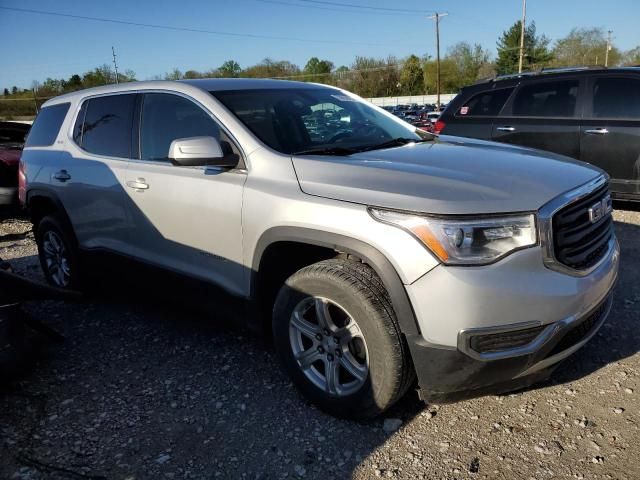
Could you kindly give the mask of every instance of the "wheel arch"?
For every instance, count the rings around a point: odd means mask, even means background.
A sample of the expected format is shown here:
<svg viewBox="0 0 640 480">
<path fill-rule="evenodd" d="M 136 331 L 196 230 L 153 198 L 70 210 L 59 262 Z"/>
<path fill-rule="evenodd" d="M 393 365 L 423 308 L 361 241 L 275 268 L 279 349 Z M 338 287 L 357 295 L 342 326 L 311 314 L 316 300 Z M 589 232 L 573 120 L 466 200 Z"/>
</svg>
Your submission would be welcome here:
<svg viewBox="0 0 640 480">
<path fill-rule="evenodd" d="M 284 226 L 271 228 L 262 234 L 255 248 L 251 267 L 250 298 L 259 303 L 264 297 L 264 277 L 269 274 L 265 270 L 265 260 L 269 259 L 269 249 L 276 245 L 301 245 L 321 249 L 325 254 L 324 258 L 319 258 L 313 262 L 343 254 L 356 257 L 375 271 L 382 281 L 389 295 L 401 329 L 404 334 L 416 335 L 420 332 L 414 312 L 401 279 L 391 262 L 378 249 L 363 241 L 331 232 L 299 227 Z M 263 320 L 270 322 L 270 317 Z"/>
<path fill-rule="evenodd" d="M 28 191 L 25 205 L 29 213 L 30 218 L 34 226 L 34 233 L 36 232 L 38 224 L 44 217 L 50 214 L 54 214 L 68 229 L 74 241 L 77 241 L 70 219 L 61 201 L 55 193 L 47 189 L 33 189 Z"/>
</svg>

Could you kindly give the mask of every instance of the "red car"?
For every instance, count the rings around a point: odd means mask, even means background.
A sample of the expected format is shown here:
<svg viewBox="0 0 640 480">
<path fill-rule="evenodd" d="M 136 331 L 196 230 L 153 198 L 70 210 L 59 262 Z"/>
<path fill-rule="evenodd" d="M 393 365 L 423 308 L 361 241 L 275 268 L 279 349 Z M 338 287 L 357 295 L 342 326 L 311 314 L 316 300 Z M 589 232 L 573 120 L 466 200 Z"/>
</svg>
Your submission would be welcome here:
<svg viewBox="0 0 640 480">
<path fill-rule="evenodd" d="M 30 125 L 16 122 L 0 122 L 0 206 L 7 205 L 12 205 L 17 202 L 18 179 L 18 169 L 20 157 L 26 136 L 30 130 Z"/>
</svg>

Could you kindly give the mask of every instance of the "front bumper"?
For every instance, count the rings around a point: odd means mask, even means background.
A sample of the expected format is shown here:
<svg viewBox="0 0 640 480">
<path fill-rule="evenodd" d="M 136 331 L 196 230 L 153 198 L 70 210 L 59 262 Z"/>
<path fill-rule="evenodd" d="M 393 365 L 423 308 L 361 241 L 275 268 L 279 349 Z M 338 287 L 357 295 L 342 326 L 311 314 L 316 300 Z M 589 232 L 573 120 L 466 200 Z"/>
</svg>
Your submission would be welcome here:
<svg viewBox="0 0 640 480">
<path fill-rule="evenodd" d="M 538 247 L 524 250 L 488 267 L 438 267 L 407 288 L 422 332 L 417 335 L 406 335 L 420 387 L 421 396 L 425 401 L 444 402 L 490 393 L 496 393 L 523 388 L 547 378 L 558 364 L 590 340 L 601 327 L 610 311 L 619 262 L 619 245 L 615 242 L 606 259 L 589 276 L 575 277 L 544 267 Z M 469 340 L 472 335 L 521 332 L 533 326 L 538 327 L 538 334 L 528 342 L 513 348 L 478 353 L 471 348 Z"/>
</svg>

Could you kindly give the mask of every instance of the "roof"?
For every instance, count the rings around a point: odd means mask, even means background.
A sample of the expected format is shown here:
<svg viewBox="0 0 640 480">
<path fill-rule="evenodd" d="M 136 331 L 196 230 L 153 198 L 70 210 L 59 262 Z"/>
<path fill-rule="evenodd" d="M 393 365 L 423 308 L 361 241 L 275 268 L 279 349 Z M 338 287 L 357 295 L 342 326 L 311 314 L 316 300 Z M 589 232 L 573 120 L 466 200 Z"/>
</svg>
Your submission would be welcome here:
<svg viewBox="0 0 640 480">
<path fill-rule="evenodd" d="M 205 79 L 200 79 L 180 80 L 179 83 L 186 83 L 208 91 L 237 90 L 264 89 L 308 88 L 326 88 L 327 86 L 318 84 L 276 79 L 254 78 L 209 78 Z"/>
<path fill-rule="evenodd" d="M 333 88 L 329 86 L 319 84 L 284 80 L 255 78 L 211 78 L 207 79 L 200 79 L 173 81 L 138 81 L 107 85 L 80 90 L 60 95 L 49 100 L 42 106 L 47 106 L 59 103 L 71 101 L 93 95 L 121 92 L 160 89 L 184 91 L 194 87 L 206 91 L 269 89 L 302 88 L 312 89 Z"/>
<path fill-rule="evenodd" d="M 605 73 L 628 72 L 633 72 L 640 73 L 640 67 L 636 66 L 628 67 L 622 67 L 608 68 L 600 66 L 577 66 L 575 67 L 568 67 L 547 69 L 543 69 L 535 71 L 529 71 L 504 75 L 483 79 L 473 84 L 474 85 L 511 80 L 517 80 L 523 78 L 529 78 L 544 75 L 555 75 L 587 73 Z"/>
</svg>

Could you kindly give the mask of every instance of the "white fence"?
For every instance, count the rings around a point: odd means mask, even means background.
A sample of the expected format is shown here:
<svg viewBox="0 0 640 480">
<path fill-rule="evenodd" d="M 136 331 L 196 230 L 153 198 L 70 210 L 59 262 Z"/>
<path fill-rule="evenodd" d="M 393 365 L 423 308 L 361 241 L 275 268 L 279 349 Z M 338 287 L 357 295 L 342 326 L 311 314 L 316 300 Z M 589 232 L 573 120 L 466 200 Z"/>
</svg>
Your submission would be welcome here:
<svg viewBox="0 0 640 480">
<path fill-rule="evenodd" d="M 435 104 L 437 100 L 437 95 L 415 95 L 413 96 L 387 97 L 368 98 L 367 100 L 376 105 L 381 106 L 391 106 L 416 103 L 420 105 L 425 104 Z M 448 103 L 457 95 L 455 94 L 441 94 L 441 103 Z"/>
</svg>

